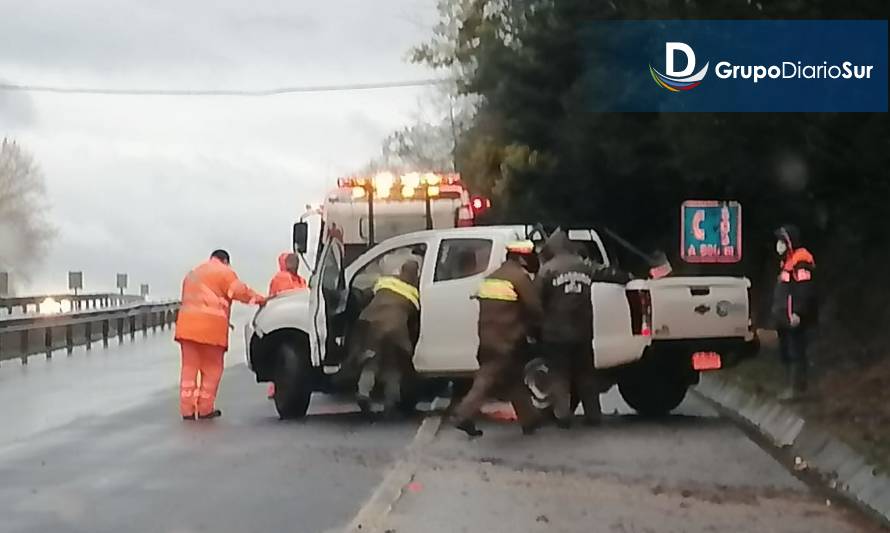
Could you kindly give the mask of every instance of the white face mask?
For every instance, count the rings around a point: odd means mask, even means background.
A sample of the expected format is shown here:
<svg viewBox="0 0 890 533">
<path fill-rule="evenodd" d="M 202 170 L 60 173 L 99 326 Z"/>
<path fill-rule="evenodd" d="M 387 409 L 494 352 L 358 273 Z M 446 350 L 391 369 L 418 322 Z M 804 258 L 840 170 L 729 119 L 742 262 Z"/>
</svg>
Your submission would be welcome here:
<svg viewBox="0 0 890 533">
<path fill-rule="evenodd" d="M 786 242 L 782 240 L 780 240 L 776 242 L 776 250 L 777 254 L 782 255 L 786 253 L 788 249 Z"/>
</svg>

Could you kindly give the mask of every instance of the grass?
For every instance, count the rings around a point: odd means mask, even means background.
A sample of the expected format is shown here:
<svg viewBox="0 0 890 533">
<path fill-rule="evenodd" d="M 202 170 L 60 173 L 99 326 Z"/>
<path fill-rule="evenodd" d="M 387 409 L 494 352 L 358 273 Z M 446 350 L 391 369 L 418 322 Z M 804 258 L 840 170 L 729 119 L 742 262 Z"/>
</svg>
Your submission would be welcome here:
<svg viewBox="0 0 890 533">
<path fill-rule="evenodd" d="M 789 405 L 810 423 L 814 423 L 842 440 L 861 453 L 886 474 L 890 474 L 890 353 L 888 356 L 866 365 L 854 366 L 838 364 L 836 358 L 826 357 L 814 358 L 811 370 L 811 389 L 805 400 Z M 763 332 L 761 351 L 756 358 L 724 372 L 724 377 L 746 390 L 766 396 L 775 396 L 785 388 L 784 370 L 779 359 L 776 338 L 774 332 Z M 817 350 L 825 351 L 825 347 L 817 345 Z"/>
</svg>

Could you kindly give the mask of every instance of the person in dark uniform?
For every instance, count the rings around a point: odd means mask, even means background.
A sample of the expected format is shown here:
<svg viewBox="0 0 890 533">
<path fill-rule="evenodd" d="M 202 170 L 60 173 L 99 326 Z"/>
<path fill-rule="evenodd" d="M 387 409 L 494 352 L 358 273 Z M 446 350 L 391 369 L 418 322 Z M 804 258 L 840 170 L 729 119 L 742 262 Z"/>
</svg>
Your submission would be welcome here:
<svg viewBox="0 0 890 533">
<path fill-rule="evenodd" d="M 419 264 L 414 260 L 406 260 L 401 267 L 399 276 L 382 276 L 374 286 L 374 296 L 370 303 L 360 314 L 351 344 L 349 364 L 361 369 L 358 383 L 356 399 L 362 412 L 367 416 L 371 414 L 371 394 L 378 382 L 382 382 L 384 390 L 384 414 L 392 415 L 401 398 L 402 380 L 411 379 L 414 373 L 413 355 L 418 337 L 420 307 L 419 290 Z"/>
<path fill-rule="evenodd" d="M 787 225 L 776 230 L 776 251 L 780 257 L 780 270 L 774 292 L 771 313 L 776 326 L 779 339 L 781 359 L 785 368 L 787 388 L 778 398 L 783 401 L 791 401 L 799 399 L 806 393 L 808 386 L 808 376 L 807 337 L 815 323 L 817 310 L 813 277 L 815 268 L 815 261 L 811 253 L 801 245 L 799 229 L 794 226 Z"/>
<path fill-rule="evenodd" d="M 544 313 L 541 328 L 544 351 L 553 374 L 551 389 L 553 412 L 559 427 L 570 428 L 573 413 L 571 409 L 571 394 L 573 386 L 583 406 L 586 421 L 590 424 L 599 424 L 601 417 L 601 409 L 592 353 L 593 327 L 592 285 L 596 270 L 593 264 L 583 259 L 564 231 L 558 228 L 545 243 L 541 253 L 543 264 L 535 282 L 540 294 Z"/>
<path fill-rule="evenodd" d="M 478 325 L 479 345 L 477 356 L 480 367 L 475 375 L 472 387 L 453 412 L 452 421 L 456 427 L 472 437 L 482 436 L 482 431 L 477 428 L 474 421 L 485 401 L 501 392 L 512 404 L 524 434 L 533 433 L 539 422 L 539 416 L 533 405 L 528 391 L 523 381 L 524 353 L 528 333 L 540 322 L 542 311 L 539 297 L 528 274 L 537 270 L 538 261 L 532 241 L 522 241 L 508 245 L 506 261 L 483 281 L 476 296 L 479 302 L 479 318 Z"/>
</svg>

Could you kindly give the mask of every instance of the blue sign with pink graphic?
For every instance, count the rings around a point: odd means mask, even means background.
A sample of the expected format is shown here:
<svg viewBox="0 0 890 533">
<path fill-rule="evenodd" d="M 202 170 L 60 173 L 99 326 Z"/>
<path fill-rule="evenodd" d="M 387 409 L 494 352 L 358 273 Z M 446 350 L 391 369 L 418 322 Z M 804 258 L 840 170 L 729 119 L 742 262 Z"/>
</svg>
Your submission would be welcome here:
<svg viewBox="0 0 890 533">
<path fill-rule="evenodd" d="M 734 201 L 703 201 L 691 200 L 683 203 L 681 209 L 681 258 L 688 263 L 736 263 L 742 259 L 742 214 L 741 205 Z"/>
</svg>

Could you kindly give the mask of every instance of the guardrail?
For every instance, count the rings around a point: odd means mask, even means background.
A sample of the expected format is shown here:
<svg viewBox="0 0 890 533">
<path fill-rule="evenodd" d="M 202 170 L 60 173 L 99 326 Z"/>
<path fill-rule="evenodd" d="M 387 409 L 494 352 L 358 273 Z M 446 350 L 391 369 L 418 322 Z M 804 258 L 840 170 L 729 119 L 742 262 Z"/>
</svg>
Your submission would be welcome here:
<svg viewBox="0 0 890 533">
<path fill-rule="evenodd" d="M 0 309 L 6 308 L 7 315 L 11 315 L 15 308 L 21 308 L 23 314 L 27 314 L 32 307 L 36 313 L 40 313 L 40 306 L 46 299 L 51 299 L 59 303 L 68 302 L 70 309 L 74 311 L 85 309 L 96 309 L 121 306 L 140 302 L 144 302 L 144 297 L 135 295 L 103 293 L 101 294 L 80 294 L 76 295 L 70 294 L 47 295 L 20 297 L 6 297 L 0 298 Z"/>
<path fill-rule="evenodd" d="M 137 331 L 141 330 L 146 337 L 148 330 L 164 329 L 175 322 L 180 302 L 141 303 L 118 308 L 25 317 L 0 318 L 0 362 L 17 358 L 27 365 L 29 355 L 44 354 L 51 359 L 54 350 L 65 349 L 70 356 L 76 346 L 85 345 L 89 351 L 93 343 L 101 341 L 104 347 L 108 347 L 110 339 L 116 336 L 121 344 L 127 334 L 134 340 Z"/>
</svg>

